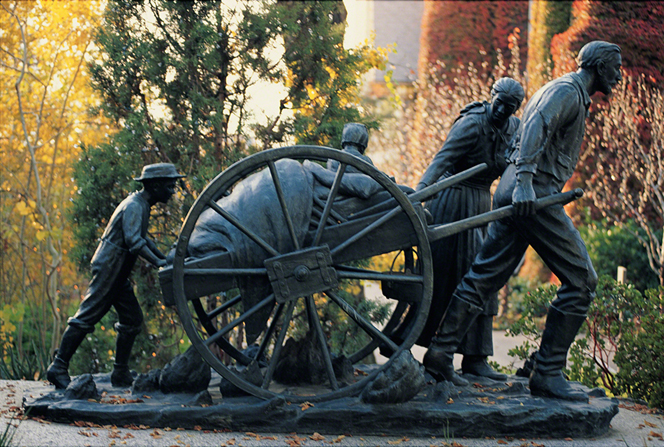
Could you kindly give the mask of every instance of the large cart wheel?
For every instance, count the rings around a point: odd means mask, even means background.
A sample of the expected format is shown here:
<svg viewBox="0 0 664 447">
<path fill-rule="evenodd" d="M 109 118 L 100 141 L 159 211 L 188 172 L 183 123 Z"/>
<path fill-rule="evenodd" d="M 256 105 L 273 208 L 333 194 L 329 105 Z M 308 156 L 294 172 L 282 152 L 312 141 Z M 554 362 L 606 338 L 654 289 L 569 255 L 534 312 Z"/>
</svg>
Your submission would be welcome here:
<svg viewBox="0 0 664 447">
<path fill-rule="evenodd" d="M 172 269 L 173 295 L 184 328 L 196 350 L 225 379 L 247 393 L 262 398 L 283 397 L 292 402 L 318 401 L 356 395 L 398 356 L 413 345 L 424 325 L 431 298 L 433 276 L 429 243 L 419 203 L 414 206 L 403 191 L 382 172 L 358 158 L 338 150 L 316 146 L 293 146 L 263 151 L 239 161 L 212 180 L 192 206 L 182 227 L 176 246 Z M 190 239 L 201 214 L 212 211 L 229 222 L 265 252 L 263 265 L 222 265 L 202 267 L 187 260 Z M 270 176 L 272 191 L 288 230 L 291 248 L 281 253 L 238 216 L 230 215 L 220 204 L 238 183 L 255 174 Z M 298 235 L 284 188 L 287 182 L 279 174 L 281 160 L 326 162 L 334 180 L 323 199 L 316 197 L 305 238 Z M 308 340 L 318 354 L 323 373 L 321 382 L 307 386 L 281 383 L 278 376 L 283 352 L 299 341 Z M 345 177 L 359 172 L 368 176 L 380 185 L 379 199 L 348 215 L 338 209 L 344 198 L 340 187 Z M 264 294 L 249 304 L 241 297 L 239 284 L 254 284 L 268 284 Z M 192 296 L 190 284 L 196 282 L 227 284 L 214 295 Z M 262 314 L 265 328 L 247 344 L 246 323 Z M 354 368 L 361 362 L 370 362 L 376 349 L 389 358 L 385 364 L 373 368 Z M 419 309 L 413 321 L 396 331 L 409 309 Z M 340 375 L 340 366 L 350 362 L 352 374 Z"/>
</svg>

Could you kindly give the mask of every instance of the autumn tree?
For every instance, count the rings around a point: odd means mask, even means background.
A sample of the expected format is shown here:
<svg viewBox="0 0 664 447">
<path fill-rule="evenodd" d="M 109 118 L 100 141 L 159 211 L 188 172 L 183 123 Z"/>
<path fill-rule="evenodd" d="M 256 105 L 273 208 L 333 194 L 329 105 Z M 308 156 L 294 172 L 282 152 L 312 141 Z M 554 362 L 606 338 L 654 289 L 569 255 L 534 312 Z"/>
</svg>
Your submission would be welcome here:
<svg viewBox="0 0 664 447">
<path fill-rule="evenodd" d="M 610 222 L 623 226 L 635 236 L 645 250 L 650 268 L 658 276 L 660 285 L 664 285 L 664 126 L 661 118 L 664 114 L 664 97 L 662 91 L 649 86 L 644 76 L 634 79 L 628 76 L 622 84 L 615 88 L 610 102 L 600 105 L 600 110 L 590 127 L 590 141 L 585 155 L 590 159 L 586 163 L 587 185 L 592 202 Z M 636 228 L 632 227 L 629 222 L 636 222 Z"/>
<path fill-rule="evenodd" d="M 19 361 L 30 358 L 46 359 L 61 335 L 65 315 L 62 311 L 70 301 L 78 303 L 80 295 L 77 272 L 67 258 L 73 242 L 66 217 L 71 198 L 76 194 L 76 186 L 72 179 L 72 166 L 78 155 L 77 143 L 96 144 L 110 128 L 99 119 L 87 114 L 89 107 L 99 101 L 88 86 L 89 78 L 86 63 L 101 6 L 99 2 L 57 2 L 3 1 L 0 5 L 0 116 L 0 239 L 0 292 L 3 306 L 0 310 L 2 340 L 15 346 Z"/>
<path fill-rule="evenodd" d="M 313 144 L 339 147 L 343 125 L 348 122 L 363 122 L 370 128 L 378 128 L 377 120 L 360 111 L 360 93 L 358 77 L 374 68 L 385 69 L 387 54 L 386 49 L 375 49 L 367 44 L 353 49 L 344 49 L 344 42 L 346 10 L 341 0 L 321 2 L 300 2 L 279 0 L 273 10 L 279 24 L 284 44 L 283 60 L 287 71 L 284 79 L 287 90 L 283 110 L 290 113 L 281 116 L 281 127 L 289 129 L 298 144 Z M 264 132 L 262 141 L 267 145 L 270 140 L 277 140 L 278 136 L 271 132 Z"/>
<path fill-rule="evenodd" d="M 575 61 L 569 55 L 576 55 L 583 45 L 593 40 L 602 40 L 614 43 L 621 47 L 624 73 L 631 75 L 636 79 L 644 74 L 648 83 L 661 85 L 664 75 L 664 27 L 661 26 L 664 20 L 664 3 L 656 1 L 615 1 L 609 2 L 593 0 L 575 0 L 572 5 L 572 21 L 569 29 L 553 37 L 551 43 L 551 52 L 555 67 L 553 76 L 558 76 L 576 69 Z"/>
<path fill-rule="evenodd" d="M 569 28 L 572 17 L 572 1 L 539 0 L 535 2 L 530 2 L 530 11 L 527 64 L 526 68 L 529 75 L 528 89 L 531 94 L 536 91 L 550 79 L 553 68 L 553 63 L 551 55 L 551 41 L 554 35 L 564 32 Z"/>
<path fill-rule="evenodd" d="M 343 124 L 351 120 L 372 122 L 359 112 L 358 78 L 375 65 L 385 64 L 382 54 L 367 46 L 351 50 L 343 49 L 344 22 L 339 19 L 342 2 L 238 2 L 228 6 L 222 2 L 153 0 L 129 3 L 115 0 L 108 3 L 96 41 L 101 51 L 90 67 L 94 88 L 104 98 L 100 109 L 121 128 L 106 144 L 85 148 L 81 162 L 80 193 L 75 201 L 77 237 L 81 244 L 80 259 L 85 262 L 93 249 L 101 221 L 127 191 L 131 175 L 139 170 L 142 164 L 160 161 L 174 162 L 186 175 L 189 191 L 200 191 L 211 178 L 233 162 L 254 151 L 290 142 L 338 145 Z M 277 114 L 258 123 L 248 106 L 253 95 L 261 95 L 255 87 L 262 82 L 282 83 L 286 88 L 283 96 L 275 100 L 279 105 Z M 110 200 L 98 200 L 100 194 Z"/>
<path fill-rule="evenodd" d="M 424 6 L 419 62 L 419 76 L 426 74 L 428 65 L 441 62 L 450 70 L 471 64 L 476 67 L 486 66 L 484 74 L 488 74 L 497 63 L 499 51 L 509 59 L 510 52 L 507 38 L 516 27 L 520 30 L 523 38 L 527 39 L 529 1 L 472 1 L 466 2 L 448 1 L 426 2 Z M 520 51 L 521 71 L 525 68 L 527 45 L 521 44 Z"/>
</svg>

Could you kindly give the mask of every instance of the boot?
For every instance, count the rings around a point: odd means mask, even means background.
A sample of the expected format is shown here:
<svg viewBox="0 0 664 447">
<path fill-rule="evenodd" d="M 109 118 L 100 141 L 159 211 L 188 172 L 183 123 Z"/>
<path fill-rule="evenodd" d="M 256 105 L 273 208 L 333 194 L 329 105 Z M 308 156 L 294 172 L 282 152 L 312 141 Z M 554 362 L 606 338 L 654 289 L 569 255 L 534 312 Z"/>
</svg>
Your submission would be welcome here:
<svg viewBox="0 0 664 447">
<path fill-rule="evenodd" d="M 122 364 L 114 363 L 114 367 L 111 376 L 111 383 L 113 387 L 120 387 L 124 388 L 132 386 L 134 378 L 127 364 Z"/>
<path fill-rule="evenodd" d="M 68 326 L 63 334 L 61 342 L 56 355 L 53 361 L 49 366 L 46 373 L 47 379 L 50 382 L 58 389 L 66 389 L 71 381 L 68 372 L 69 361 L 87 334 L 87 332 L 73 326 Z"/>
<path fill-rule="evenodd" d="M 464 355 L 462 362 L 462 370 L 463 374 L 471 374 L 477 376 L 484 377 L 498 381 L 504 381 L 507 379 L 507 375 L 495 371 L 488 363 L 487 356 L 469 355 Z"/>
<path fill-rule="evenodd" d="M 562 312 L 552 305 L 549 309 L 540 348 L 536 356 L 535 367 L 529 381 L 529 385 L 532 395 L 536 396 L 557 398 L 567 400 L 588 402 L 588 395 L 582 391 L 573 389 L 564 377 L 562 371 L 565 365 L 568 351 L 586 317 L 584 315 Z"/>
<path fill-rule="evenodd" d="M 453 362 L 454 354 L 467 330 L 482 309 L 463 300 L 453 295 L 440 327 L 432 339 L 431 343 L 422 361 L 426 371 L 438 381 L 448 381 L 457 386 L 466 386 L 470 383 L 455 373 Z"/>
<path fill-rule="evenodd" d="M 116 358 L 113 371 L 111 375 L 111 384 L 115 387 L 128 387 L 133 384 L 134 378 L 128 366 L 128 363 L 134 341 L 140 329 L 139 327 L 137 330 L 126 331 L 126 330 L 119 331 L 116 340 Z"/>
</svg>

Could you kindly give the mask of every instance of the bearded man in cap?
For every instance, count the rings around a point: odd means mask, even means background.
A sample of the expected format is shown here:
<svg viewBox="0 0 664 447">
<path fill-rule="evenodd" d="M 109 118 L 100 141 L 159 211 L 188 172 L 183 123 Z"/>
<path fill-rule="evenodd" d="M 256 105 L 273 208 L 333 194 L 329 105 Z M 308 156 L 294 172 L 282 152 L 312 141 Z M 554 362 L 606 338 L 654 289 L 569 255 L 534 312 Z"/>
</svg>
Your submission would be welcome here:
<svg viewBox="0 0 664 447">
<path fill-rule="evenodd" d="M 68 320 L 68 326 L 63 335 L 57 354 L 47 370 L 47 379 L 59 389 L 65 389 L 71 381 L 68 372 L 69 361 L 87 334 L 93 332 L 96 325 L 113 306 L 118 314 L 119 321 L 115 326 L 117 333 L 115 362 L 111 378 L 112 386 L 130 386 L 134 380 L 127 364 L 134 341 L 141 328 L 143 317 L 141 309 L 128 277 L 139 255 L 157 268 L 166 265 L 165 257 L 147 235 L 151 207 L 157 203 L 167 203 L 173 194 L 177 179 L 185 176 L 178 174 L 174 164 L 160 163 L 144 166 L 141 176 L 135 179 L 143 184 L 143 189 L 131 194 L 118 205 L 108 223 L 91 262 L 92 277 L 84 298 L 76 314 Z"/>
</svg>

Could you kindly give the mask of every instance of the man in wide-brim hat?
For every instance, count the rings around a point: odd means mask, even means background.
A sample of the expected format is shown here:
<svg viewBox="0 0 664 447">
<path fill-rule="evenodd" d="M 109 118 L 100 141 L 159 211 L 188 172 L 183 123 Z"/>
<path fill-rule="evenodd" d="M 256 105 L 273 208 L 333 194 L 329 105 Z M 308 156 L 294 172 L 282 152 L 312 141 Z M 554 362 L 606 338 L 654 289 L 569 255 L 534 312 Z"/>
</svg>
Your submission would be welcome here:
<svg viewBox="0 0 664 447">
<path fill-rule="evenodd" d="M 68 326 L 63 335 L 56 357 L 47 370 L 47 379 L 59 389 L 66 388 L 71 380 L 68 373 L 69 361 L 87 334 L 94 331 L 94 327 L 113 306 L 117 312 L 119 321 L 115 326 L 117 333 L 115 362 L 111 380 L 113 386 L 130 386 L 134 380 L 127 364 L 135 338 L 141 329 L 143 314 L 128 277 L 139 255 L 157 268 L 166 265 L 165 257 L 147 236 L 150 208 L 157 203 L 167 203 L 174 193 L 176 180 L 185 176 L 178 173 L 174 165 L 169 163 L 158 163 L 144 166 L 140 177 L 133 179 L 143 184 L 143 189 L 131 194 L 118 205 L 110 219 L 91 262 L 92 277 L 84 298 L 76 314 L 68 320 Z"/>
</svg>

